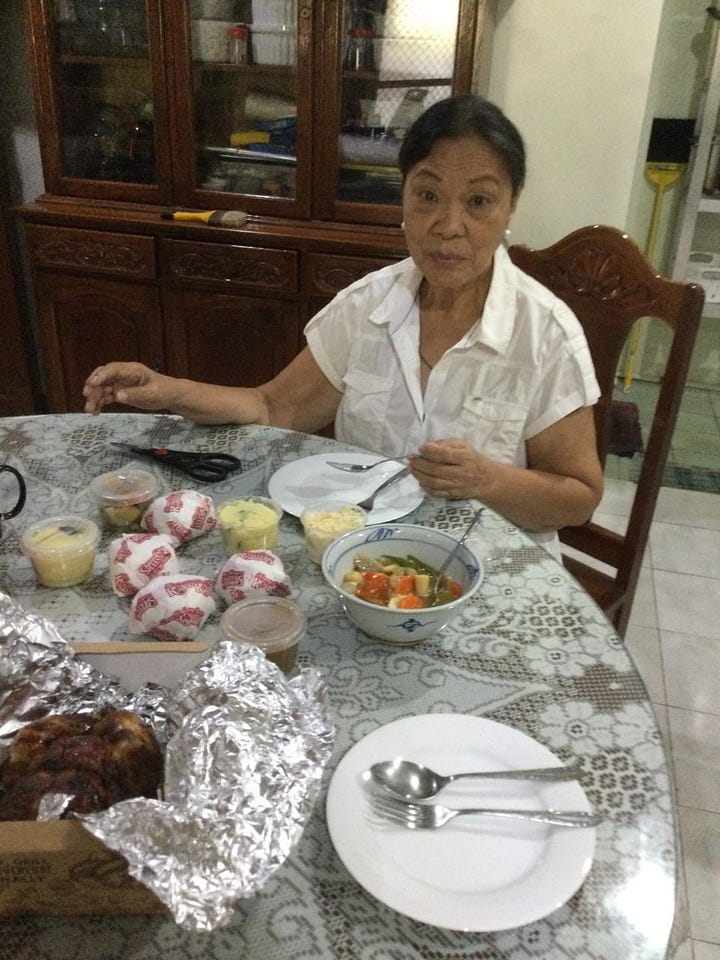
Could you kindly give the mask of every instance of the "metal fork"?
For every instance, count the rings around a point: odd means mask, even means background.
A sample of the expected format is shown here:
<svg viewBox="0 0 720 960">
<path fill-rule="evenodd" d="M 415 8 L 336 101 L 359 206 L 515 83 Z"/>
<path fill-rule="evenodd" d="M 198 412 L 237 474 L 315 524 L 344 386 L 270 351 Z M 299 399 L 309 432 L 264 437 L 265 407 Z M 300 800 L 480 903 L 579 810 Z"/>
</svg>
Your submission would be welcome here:
<svg viewBox="0 0 720 960">
<path fill-rule="evenodd" d="M 408 459 L 405 455 L 400 457 L 386 458 L 368 464 L 331 461 L 326 461 L 326 465 L 348 472 L 364 472 L 373 469 L 380 464 L 394 462 L 403 462 Z"/>
<path fill-rule="evenodd" d="M 568 827 L 593 827 L 601 823 L 602 817 L 596 813 L 581 811 L 533 810 L 525 809 L 477 808 L 452 808 L 439 804 L 429 804 L 411 803 L 382 794 L 371 793 L 370 804 L 375 813 L 392 822 L 414 829 L 434 829 L 440 827 L 457 816 L 470 814 L 503 818 L 533 821 Z"/>
<path fill-rule="evenodd" d="M 409 474 L 409 468 L 406 467 L 391 476 L 382 483 L 367 497 L 356 505 L 370 511 L 373 507 L 375 499 L 387 488 L 404 477 Z"/>
</svg>

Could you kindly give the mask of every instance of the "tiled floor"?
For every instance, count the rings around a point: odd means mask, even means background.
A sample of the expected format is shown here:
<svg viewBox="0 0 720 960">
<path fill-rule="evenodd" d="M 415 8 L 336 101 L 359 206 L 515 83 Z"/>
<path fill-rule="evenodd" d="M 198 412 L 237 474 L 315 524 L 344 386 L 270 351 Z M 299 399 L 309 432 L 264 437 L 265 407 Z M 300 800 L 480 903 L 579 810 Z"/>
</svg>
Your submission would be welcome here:
<svg viewBox="0 0 720 960">
<path fill-rule="evenodd" d="M 626 637 L 627 646 L 647 686 L 665 740 L 675 776 L 679 830 L 683 852 L 680 862 L 680 898 L 682 906 L 676 921 L 674 960 L 720 960 L 720 739 L 720 495 L 663 487 L 660 495 Z M 635 487 L 630 481 L 609 478 L 598 514 L 607 525 L 622 525 Z"/>
</svg>

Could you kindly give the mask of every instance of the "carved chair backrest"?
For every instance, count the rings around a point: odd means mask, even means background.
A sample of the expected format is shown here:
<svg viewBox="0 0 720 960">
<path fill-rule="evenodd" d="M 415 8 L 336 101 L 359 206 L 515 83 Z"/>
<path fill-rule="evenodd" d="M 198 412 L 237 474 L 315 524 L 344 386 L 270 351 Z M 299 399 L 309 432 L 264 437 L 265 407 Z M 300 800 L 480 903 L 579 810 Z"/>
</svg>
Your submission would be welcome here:
<svg viewBox="0 0 720 960">
<path fill-rule="evenodd" d="M 695 285 L 675 282 L 657 275 L 635 242 L 616 228 L 598 225 L 580 228 L 546 249 L 536 250 L 516 244 L 508 250 L 514 264 L 543 284 L 570 306 L 580 321 L 588 341 L 602 395 L 594 410 L 599 457 L 604 466 L 610 437 L 612 400 L 622 351 L 635 322 L 647 317 L 658 317 L 671 329 L 671 341 L 654 416 L 646 443 L 637 491 L 624 537 L 576 537 L 573 532 L 583 528 L 564 528 L 560 538 L 597 558 L 617 568 L 616 585 L 626 593 L 634 591 L 688 370 L 704 301 L 703 290 Z M 626 623 L 629 608 L 623 615 Z"/>
</svg>

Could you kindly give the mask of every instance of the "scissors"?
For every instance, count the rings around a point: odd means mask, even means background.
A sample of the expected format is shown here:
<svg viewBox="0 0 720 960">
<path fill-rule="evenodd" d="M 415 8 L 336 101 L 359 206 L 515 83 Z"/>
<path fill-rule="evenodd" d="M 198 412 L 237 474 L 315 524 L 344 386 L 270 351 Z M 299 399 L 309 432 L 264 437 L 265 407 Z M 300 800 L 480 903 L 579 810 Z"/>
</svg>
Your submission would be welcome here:
<svg viewBox="0 0 720 960">
<path fill-rule="evenodd" d="M 197 480 L 207 482 L 215 482 L 225 479 L 227 475 L 241 467 L 241 461 L 233 455 L 219 452 L 199 452 L 174 450 L 161 447 L 141 447 L 123 443 L 111 442 L 113 447 L 151 458 L 161 463 L 179 470 Z"/>
</svg>

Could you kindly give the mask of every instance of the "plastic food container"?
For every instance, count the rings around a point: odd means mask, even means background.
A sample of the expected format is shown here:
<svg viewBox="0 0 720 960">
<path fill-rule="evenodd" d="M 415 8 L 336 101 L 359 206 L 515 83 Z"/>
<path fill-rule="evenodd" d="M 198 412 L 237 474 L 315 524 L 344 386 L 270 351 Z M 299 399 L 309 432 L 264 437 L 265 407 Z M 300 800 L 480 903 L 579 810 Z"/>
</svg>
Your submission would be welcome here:
<svg viewBox="0 0 720 960">
<path fill-rule="evenodd" d="M 227 640 L 253 645 L 262 650 L 265 656 L 286 673 L 291 671 L 296 663 L 299 644 L 306 631 L 306 616 L 294 601 L 278 597 L 254 597 L 236 603 L 227 608 L 221 619 L 220 627 Z"/>
<path fill-rule="evenodd" d="M 280 506 L 271 499 L 257 496 L 227 501 L 219 509 L 217 518 L 225 549 L 229 557 L 235 553 L 259 549 L 272 549 L 277 545 L 279 536 L 279 522 L 283 512 Z"/>
<path fill-rule="evenodd" d="M 366 511 L 354 503 L 327 500 L 318 502 L 307 507 L 301 515 L 307 549 L 310 557 L 317 565 L 321 563 L 323 554 L 328 545 L 342 535 L 365 525 L 367 517 Z"/>
<path fill-rule="evenodd" d="M 100 537 L 100 530 L 94 522 L 86 518 L 74 516 L 59 516 L 37 522 L 27 529 L 22 539 L 22 551 L 31 559 L 39 582 L 46 587 L 56 588 L 71 586 L 85 581 L 92 575 L 97 545 Z"/>
<path fill-rule="evenodd" d="M 146 471 L 134 469 L 104 473 L 94 478 L 89 485 L 91 493 L 98 507 L 102 526 L 107 530 L 122 533 L 136 532 L 140 530 L 140 522 L 145 511 L 157 494 L 159 484 L 154 475 Z"/>
</svg>

